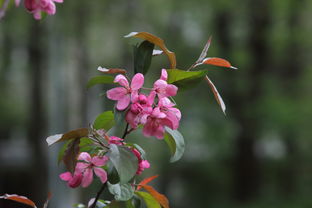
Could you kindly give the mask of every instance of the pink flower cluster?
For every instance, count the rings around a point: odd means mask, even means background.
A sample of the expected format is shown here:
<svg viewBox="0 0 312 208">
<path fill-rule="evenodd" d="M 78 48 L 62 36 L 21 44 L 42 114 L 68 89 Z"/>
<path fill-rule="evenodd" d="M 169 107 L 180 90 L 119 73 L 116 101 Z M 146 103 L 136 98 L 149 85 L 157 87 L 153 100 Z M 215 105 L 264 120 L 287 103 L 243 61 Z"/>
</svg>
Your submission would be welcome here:
<svg viewBox="0 0 312 208">
<path fill-rule="evenodd" d="M 38 20 L 41 19 L 41 13 L 42 11 L 47 13 L 49 15 L 54 15 L 56 11 L 56 9 L 55 2 L 59 3 L 63 3 L 63 0 L 24 0 L 24 4 L 27 10 L 33 14 L 34 18 Z M 17 6 L 20 2 L 20 1 L 17 0 L 15 1 Z"/>
<path fill-rule="evenodd" d="M 144 137 L 154 136 L 159 139 L 164 138 L 165 126 L 175 130 L 179 127 L 179 122 L 181 118 L 181 113 L 179 109 L 173 107 L 176 105 L 167 97 L 176 96 L 178 88 L 174 85 L 167 83 L 168 74 L 166 70 L 162 69 L 160 78 L 154 82 L 153 87 L 150 91 L 149 95 L 146 95 L 141 92 L 144 82 L 144 76 L 140 73 L 135 74 L 130 85 L 126 77 L 120 74 L 116 76 L 114 82 L 122 86 L 114 88 L 107 91 L 107 96 L 109 99 L 117 101 L 116 108 L 121 111 L 126 110 L 126 120 L 132 128 L 136 129 L 140 124 L 144 125 L 143 130 Z"/>
<path fill-rule="evenodd" d="M 93 179 L 93 171 L 99 177 L 101 182 L 104 183 L 107 181 L 107 175 L 106 171 L 102 168 L 106 163 L 108 159 L 108 157 L 104 156 L 96 156 L 92 157 L 86 152 L 81 152 L 78 158 L 78 162 L 79 161 L 76 166 L 73 175 L 69 172 L 67 172 L 60 174 L 60 178 L 63 180 L 68 182 L 68 186 L 72 188 L 75 188 L 81 185 L 83 187 L 87 187 L 92 183 Z"/>
<path fill-rule="evenodd" d="M 69 187 L 75 188 L 81 185 L 83 188 L 88 187 L 92 183 L 93 179 L 93 171 L 97 177 L 98 176 L 101 182 L 104 183 L 107 181 L 107 174 L 103 167 L 108 161 L 108 156 L 96 156 L 92 157 L 86 152 L 81 152 L 78 157 L 78 162 L 76 166 L 73 174 L 70 172 L 65 172 L 59 175 L 62 180 L 67 182 Z M 138 168 L 136 172 L 137 175 L 142 174 L 143 170 L 150 167 L 150 163 L 146 160 L 143 159 L 139 151 L 135 148 L 131 148 L 131 150 L 138 159 Z M 123 139 L 118 137 L 112 136 L 109 139 L 109 144 L 124 145 Z M 100 135 L 103 133 L 102 130 L 97 131 Z"/>
</svg>

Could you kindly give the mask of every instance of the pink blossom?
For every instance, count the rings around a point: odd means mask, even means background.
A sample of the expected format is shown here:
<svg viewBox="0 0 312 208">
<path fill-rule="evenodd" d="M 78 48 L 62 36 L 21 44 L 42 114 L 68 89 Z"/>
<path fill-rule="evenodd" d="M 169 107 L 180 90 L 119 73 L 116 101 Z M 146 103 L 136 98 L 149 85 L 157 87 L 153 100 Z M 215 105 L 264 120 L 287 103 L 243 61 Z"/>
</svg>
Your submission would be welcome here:
<svg viewBox="0 0 312 208">
<path fill-rule="evenodd" d="M 45 12 L 50 15 L 54 15 L 56 11 L 56 9 L 55 2 L 60 3 L 64 2 L 62 1 L 64 0 L 25 0 L 24 3 L 25 6 L 27 10 L 33 14 L 34 18 L 38 20 L 41 19 L 41 13 L 42 11 Z"/>
<path fill-rule="evenodd" d="M 165 130 L 164 127 L 167 126 L 172 129 L 176 130 L 179 126 L 179 122 L 181 118 L 181 113 L 179 109 L 173 107 L 175 104 L 171 102 L 167 97 L 159 99 L 158 106 L 154 108 L 152 113 L 148 116 L 146 124 L 144 125 L 143 132 L 144 136 L 154 136 L 159 139 L 162 139 L 164 135 Z"/>
<path fill-rule="evenodd" d="M 21 0 L 15 0 L 15 4 L 17 8 L 18 7 L 20 3 Z"/>
<path fill-rule="evenodd" d="M 177 92 L 178 88 L 175 85 L 169 84 L 167 82 L 168 75 L 166 70 L 164 69 L 162 69 L 160 80 L 159 78 L 154 84 L 153 90 L 157 93 L 158 97 L 161 98 L 171 96 L 175 96 Z"/>
<path fill-rule="evenodd" d="M 133 154 L 134 153 L 138 160 L 138 168 L 136 174 L 139 175 L 143 172 L 143 170 L 148 168 L 150 167 L 150 163 L 146 160 L 143 160 L 141 155 L 139 151 L 136 149 L 132 149 Z"/>
<path fill-rule="evenodd" d="M 67 181 L 68 182 L 68 186 L 72 188 L 76 188 L 77 187 L 81 184 L 83 176 L 82 173 L 78 172 L 75 172 L 73 176 L 70 172 L 66 172 L 59 175 L 59 176 L 63 181 Z"/>
<path fill-rule="evenodd" d="M 101 182 L 104 183 L 107 181 L 107 174 L 105 170 L 101 168 L 101 167 L 105 165 L 108 159 L 108 157 L 104 156 L 97 156 L 91 157 L 88 152 L 83 152 L 79 154 L 78 160 L 83 161 L 77 163 L 74 174 L 73 175 L 69 172 L 67 172 L 60 174 L 60 178 L 65 181 L 67 181 L 69 186 L 73 188 L 78 187 L 81 183 L 82 187 L 86 187 L 90 185 L 92 183 L 93 179 L 93 170 L 98 177 L 99 177 Z"/>
<path fill-rule="evenodd" d="M 123 110 L 125 109 L 129 106 L 131 99 L 132 96 L 133 98 L 137 96 L 139 89 L 143 86 L 144 82 L 144 78 L 143 74 L 139 73 L 136 73 L 132 79 L 131 84 L 130 86 L 129 83 L 125 76 L 120 74 L 116 76 L 114 81 L 115 83 L 119 83 L 122 87 L 118 87 L 111 89 L 107 91 L 107 97 L 112 100 L 116 100 L 117 102 L 117 106 L 115 107 L 119 110 Z"/>
<path fill-rule="evenodd" d="M 142 94 L 139 95 L 135 97 L 132 101 L 132 102 L 131 106 L 126 115 L 126 120 L 130 125 L 133 128 L 138 128 L 136 127 L 140 124 L 145 124 L 147 120 L 147 117 L 151 114 L 153 110 L 152 106 L 154 102 L 155 94 L 155 93 L 153 90 L 147 98 L 146 95 Z"/>
<path fill-rule="evenodd" d="M 115 136 L 110 136 L 109 139 L 109 144 L 123 145 L 123 139 Z"/>
</svg>

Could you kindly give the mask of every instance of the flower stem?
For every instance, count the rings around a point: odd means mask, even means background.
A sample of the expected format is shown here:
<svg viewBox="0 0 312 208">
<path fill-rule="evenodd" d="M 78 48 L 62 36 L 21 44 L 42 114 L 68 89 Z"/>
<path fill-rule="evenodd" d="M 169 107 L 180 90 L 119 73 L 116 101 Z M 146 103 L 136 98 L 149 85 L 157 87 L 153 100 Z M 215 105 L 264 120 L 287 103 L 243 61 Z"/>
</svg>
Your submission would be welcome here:
<svg viewBox="0 0 312 208">
<path fill-rule="evenodd" d="M 99 191 L 98 191 L 95 199 L 93 203 L 90 208 L 95 208 L 96 206 L 97 201 L 98 201 L 101 194 L 104 190 L 106 186 L 106 183 L 104 183 L 101 187 Z"/>
<path fill-rule="evenodd" d="M 122 139 L 126 139 L 124 138 L 126 137 L 128 133 L 131 133 L 129 132 L 128 131 L 129 124 L 128 122 L 124 131 L 124 133 L 122 137 Z"/>
</svg>

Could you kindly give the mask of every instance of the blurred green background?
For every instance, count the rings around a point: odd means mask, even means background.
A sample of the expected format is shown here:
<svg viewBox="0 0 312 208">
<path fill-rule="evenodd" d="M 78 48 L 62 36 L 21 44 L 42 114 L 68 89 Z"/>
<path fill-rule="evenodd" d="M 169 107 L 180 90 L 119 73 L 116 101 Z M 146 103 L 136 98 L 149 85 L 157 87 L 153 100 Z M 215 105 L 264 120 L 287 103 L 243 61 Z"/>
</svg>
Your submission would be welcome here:
<svg viewBox="0 0 312 208">
<path fill-rule="evenodd" d="M 238 67 L 238 71 L 208 66 L 198 68 L 210 70 L 209 75 L 219 90 L 227 106 L 227 117 L 223 115 L 206 83 L 202 83 L 192 90 L 180 93 L 175 99 L 183 115 L 180 129 L 186 140 L 186 152 L 181 161 L 169 164 L 169 152 L 164 142 L 153 138 L 143 138 L 138 131 L 128 139 L 143 145 L 153 166 L 142 176 L 161 175 L 154 183 L 158 191 L 167 195 L 173 208 L 205 207 L 218 208 L 291 208 L 312 207 L 312 139 L 311 123 L 312 107 L 312 52 L 312 0 L 238 0 L 234 1 L 220 0 L 216 1 L 198 0 L 194 1 L 180 0 L 149 0 L 110 1 L 100 0 L 65 0 L 64 4 L 57 4 L 57 14 L 38 22 L 22 7 L 10 9 L 0 24 L 0 193 L 14 193 L 27 196 L 40 204 L 44 203 L 48 190 L 54 194 L 49 207 L 66 208 L 77 202 L 85 203 L 96 194 L 96 184 L 85 190 L 70 190 L 57 176 L 65 170 L 56 161 L 59 146 L 48 148 L 45 140 L 47 136 L 86 126 L 94 120 L 97 114 L 112 108 L 113 103 L 100 94 L 109 88 L 102 86 L 86 91 L 85 84 L 89 78 L 100 73 L 96 71 L 98 66 L 132 69 L 132 42 L 122 37 L 132 31 L 148 31 L 164 39 L 168 48 L 177 54 L 178 69 L 186 69 L 197 59 L 209 36 L 214 36 L 207 56 L 225 58 Z M 151 72 L 146 79 L 151 81 L 157 78 L 162 67 L 168 67 L 168 62 L 165 56 L 153 58 Z M 5 204 L 0 200 L 0 208 L 17 207 L 13 202 Z"/>
</svg>

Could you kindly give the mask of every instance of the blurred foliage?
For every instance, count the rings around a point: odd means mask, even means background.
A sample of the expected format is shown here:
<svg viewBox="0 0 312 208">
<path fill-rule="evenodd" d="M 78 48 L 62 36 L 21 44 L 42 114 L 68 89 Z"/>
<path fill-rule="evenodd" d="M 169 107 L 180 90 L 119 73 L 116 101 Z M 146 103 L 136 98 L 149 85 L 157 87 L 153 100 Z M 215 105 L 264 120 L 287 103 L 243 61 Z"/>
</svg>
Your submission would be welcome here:
<svg viewBox="0 0 312 208">
<path fill-rule="evenodd" d="M 65 132 L 70 129 L 88 125 L 98 113 L 111 108 L 114 103 L 97 94 L 104 92 L 107 88 L 93 87 L 87 93 L 85 87 L 88 79 L 94 75 L 98 75 L 97 66 L 122 68 L 129 70 L 133 68 L 131 44 L 135 44 L 137 40 L 121 39 L 131 31 L 148 31 L 164 39 L 168 49 L 175 52 L 177 57 L 177 68 L 187 69 L 197 59 L 209 36 L 213 37 L 207 56 L 225 58 L 238 68 L 238 72 L 213 67 L 201 66 L 197 69 L 208 69 L 208 74 L 215 84 L 227 105 L 227 116 L 224 117 L 206 83 L 201 83 L 195 88 L 189 91 L 181 92 L 176 100 L 182 112 L 182 123 L 180 129 L 186 141 L 185 156 L 177 163 L 169 165 L 170 153 L 163 142 L 152 139 L 142 138 L 137 134 L 132 135 L 129 140 L 141 143 L 152 163 L 151 170 L 145 176 L 156 173 L 160 175 L 159 179 L 158 190 L 168 196 L 172 207 L 225 207 L 278 208 L 311 207 L 312 175 L 311 164 L 312 154 L 310 150 L 312 146 L 311 135 L 312 73 L 310 59 L 312 46 L 311 1 L 286 0 L 282 1 L 245 0 L 233 1 L 176 0 L 172 1 L 157 0 L 107 1 L 99 0 L 87 1 L 67 0 L 61 5 L 57 5 L 57 14 L 37 23 L 23 8 L 10 8 L 0 24 L 0 72 L 1 88 L 0 112 L 1 152 L 6 150 L 5 141 L 27 137 L 30 142 L 34 137 L 27 136 L 29 124 L 38 122 L 32 116 L 31 106 L 37 105 L 30 96 L 33 92 L 33 71 L 34 66 L 29 41 L 36 41 L 40 48 L 42 63 L 39 83 L 42 90 L 40 97 L 47 128 L 43 134 L 41 140 L 53 132 Z M 20 183 L 18 176 L 10 174 L 13 170 L 23 172 L 20 168 L 9 169 L 2 163 L 0 193 L 10 192 L 28 196 L 36 201 L 40 201 L 28 195 L 35 187 L 26 182 Z M 150 72 L 147 76 L 147 82 L 159 76 L 161 67 L 168 67 L 167 57 L 162 55 L 152 59 Z M 49 189 L 56 194 L 51 203 L 56 203 L 65 186 L 59 185 L 57 191 L 53 186 Z M 91 197 L 92 187 L 82 192 L 86 202 Z M 49 180 L 57 181 L 58 166 L 49 169 L 55 174 Z M 39 27 L 40 34 L 34 33 L 34 26 Z M 45 196 L 47 190 L 40 190 Z M 28 148 L 32 149 L 32 142 Z M 14 152 L 5 152 L 9 155 Z"/>
</svg>

